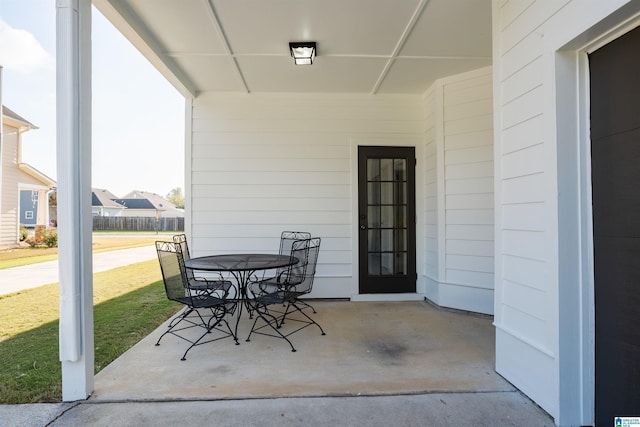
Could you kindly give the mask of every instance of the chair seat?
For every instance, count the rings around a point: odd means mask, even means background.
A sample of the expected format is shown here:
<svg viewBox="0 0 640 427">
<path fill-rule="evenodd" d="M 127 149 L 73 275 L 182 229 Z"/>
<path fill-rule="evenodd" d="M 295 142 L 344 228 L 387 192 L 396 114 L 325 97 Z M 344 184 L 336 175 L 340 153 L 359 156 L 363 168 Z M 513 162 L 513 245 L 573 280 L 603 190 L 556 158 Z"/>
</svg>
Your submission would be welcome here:
<svg viewBox="0 0 640 427">
<path fill-rule="evenodd" d="M 210 290 L 223 290 L 228 291 L 233 285 L 231 281 L 225 280 L 209 280 L 202 278 L 193 278 L 189 280 L 189 288 L 193 290 L 203 291 Z"/>
<path fill-rule="evenodd" d="M 299 262 L 291 266 L 284 272 L 275 277 L 256 281 L 249 285 L 249 291 L 253 297 L 249 302 L 256 316 L 247 340 L 249 342 L 253 333 L 284 339 L 290 345 L 292 352 L 297 351 L 288 337 L 307 326 L 314 325 L 318 327 L 322 335 L 326 335 L 321 326 L 302 310 L 307 307 L 314 308 L 298 298 L 311 292 L 321 238 L 313 238 L 294 241 L 291 246 L 291 256 L 296 258 Z M 285 331 L 283 327 L 285 320 L 297 323 L 298 327 L 292 330 Z M 276 305 L 284 305 L 284 310 L 270 308 Z M 300 314 L 296 319 L 290 316 L 295 313 Z"/>
<path fill-rule="evenodd" d="M 301 292 L 297 292 L 289 290 L 281 290 L 255 297 L 253 303 L 270 305 L 277 304 L 282 304 L 294 300 L 305 293 Z"/>
</svg>

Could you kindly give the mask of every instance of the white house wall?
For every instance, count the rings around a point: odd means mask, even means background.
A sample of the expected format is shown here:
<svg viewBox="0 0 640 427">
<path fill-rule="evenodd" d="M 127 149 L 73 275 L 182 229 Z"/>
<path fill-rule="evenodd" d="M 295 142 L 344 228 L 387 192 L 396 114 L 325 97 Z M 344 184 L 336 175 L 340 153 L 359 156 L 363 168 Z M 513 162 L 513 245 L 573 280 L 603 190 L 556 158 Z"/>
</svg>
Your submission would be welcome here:
<svg viewBox="0 0 640 427">
<path fill-rule="evenodd" d="M 19 208 L 19 187 L 21 183 L 26 184 L 30 184 L 36 188 L 40 187 L 42 183 L 34 179 L 20 170 L 18 166 L 18 157 L 19 159 L 18 146 L 20 137 L 17 129 L 11 126 L 3 125 L 3 137 L 2 142 L 3 146 L 0 152 L 2 156 L 0 160 L 2 163 L 0 170 L 2 174 L 0 177 L 0 199 L 0 248 L 16 247 L 18 241 L 19 219 L 20 215 Z"/>
<path fill-rule="evenodd" d="M 417 145 L 417 153 L 421 151 L 424 132 L 424 104 L 421 96 L 281 95 L 225 95 L 206 93 L 193 100 L 190 116 L 191 140 L 187 184 L 191 205 L 185 222 L 195 255 L 230 252 L 278 252 L 280 232 L 284 230 L 307 231 L 322 238 L 313 297 L 350 297 L 357 293 L 357 249 L 356 219 L 357 144 L 382 145 Z"/>
<path fill-rule="evenodd" d="M 553 416 L 560 425 L 592 424 L 593 404 L 588 397 L 593 391 L 593 379 L 584 375 L 593 359 L 581 358 L 582 350 L 567 348 L 567 343 L 594 342 L 578 302 L 589 289 L 577 287 L 565 302 L 577 301 L 573 304 L 563 304 L 560 289 L 575 286 L 559 277 L 562 269 L 581 271 L 579 266 L 559 266 L 559 251 L 565 244 L 560 237 L 579 222 L 579 212 L 575 209 L 572 216 L 559 218 L 559 206 L 570 196 L 559 191 L 559 183 L 579 174 L 578 156 L 558 159 L 558 151 L 578 142 L 566 138 L 558 140 L 558 135 L 576 135 L 578 105 L 575 99 L 563 98 L 562 91 L 575 94 L 578 86 L 576 67 L 564 77 L 557 74 L 559 53 L 570 42 L 578 49 L 631 16 L 631 8 L 619 9 L 629 3 L 636 10 L 638 3 L 619 0 L 493 0 L 493 16 L 495 123 L 496 223 L 496 287 L 495 310 L 497 371 L 532 398 Z M 567 78 L 567 86 L 557 84 L 560 78 Z M 580 188 L 572 188 L 568 194 L 577 194 Z M 567 112 L 568 107 L 577 110 Z"/>
<path fill-rule="evenodd" d="M 445 78 L 436 82 L 425 97 L 427 111 L 425 147 L 426 175 L 426 296 L 439 305 L 489 314 L 493 313 L 494 263 L 493 130 L 492 74 L 491 66 L 478 70 Z"/>
<path fill-rule="evenodd" d="M 443 152 L 442 147 L 439 147 L 436 126 L 436 122 L 441 119 L 441 115 L 436 107 L 435 96 L 435 86 L 432 86 L 425 95 L 425 148 L 424 152 L 425 186 L 425 256 L 424 260 L 425 268 L 426 295 L 433 301 L 439 301 L 439 284 L 440 280 L 439 263 L 440 256 L 439 225 L 443 220 L 439 215 L 440 202 L 438 196 L 444 192 L 439 186 L 444 187 L 443 181 L 439 179 L 439 170 L 438 165 L 439 157 Z"/>
</svg>

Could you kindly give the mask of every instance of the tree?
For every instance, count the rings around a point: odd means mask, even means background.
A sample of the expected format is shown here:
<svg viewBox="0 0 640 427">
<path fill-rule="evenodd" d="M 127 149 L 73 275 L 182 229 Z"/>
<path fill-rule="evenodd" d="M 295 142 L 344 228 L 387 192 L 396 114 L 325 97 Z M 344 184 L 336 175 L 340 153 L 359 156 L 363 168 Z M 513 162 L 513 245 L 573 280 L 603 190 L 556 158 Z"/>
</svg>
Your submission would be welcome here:
<svg viewBox="0 0 640 427">
<path fill-rule="evenodd" d="M 180 208 L 184 208 L 185 204 L 185 200 L 181 187 L 176 187 L 169 192 L 166 197 L 168 201 L 169 201 L 175 205 Z"/>
</svg>

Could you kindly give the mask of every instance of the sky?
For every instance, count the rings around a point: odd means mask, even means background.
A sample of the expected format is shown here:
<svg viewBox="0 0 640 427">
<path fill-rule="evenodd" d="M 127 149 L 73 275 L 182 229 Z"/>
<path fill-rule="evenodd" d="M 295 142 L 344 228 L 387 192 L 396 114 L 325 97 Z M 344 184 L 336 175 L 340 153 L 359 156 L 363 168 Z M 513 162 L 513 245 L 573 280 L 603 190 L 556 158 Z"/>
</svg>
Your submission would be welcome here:
<svg viewBox="0 0 640 427">
<path fill-rule="evenodd" d="M 92 187 L 106 189 L 120 197 L 133 190 L 147 191 L 165 196 L 176 187 L 184 188 L 184 132 L 185 100 L 122 35 L 93 7 L 92 17 Z M 56 0 L 0 0 L 0 63 L 3 67 L 1 95 L 3 104 L 39 128 L 22 134 L 22 160 L 51 178 L 56 180 L 56 56 Z"/>
</svg>

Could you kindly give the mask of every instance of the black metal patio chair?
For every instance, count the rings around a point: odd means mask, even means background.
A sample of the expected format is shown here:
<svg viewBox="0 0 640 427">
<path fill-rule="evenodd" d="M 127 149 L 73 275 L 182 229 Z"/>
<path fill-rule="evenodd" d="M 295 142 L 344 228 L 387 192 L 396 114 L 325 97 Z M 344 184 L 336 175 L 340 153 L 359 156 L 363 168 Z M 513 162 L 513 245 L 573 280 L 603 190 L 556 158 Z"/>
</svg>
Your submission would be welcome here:
<svg viewBox="0 0 640 427">
<path fill-rule="evenodd" d="M 326 335 L 321 326 L 306 313 L 302 309 L 310 306 L 298 298 L 304 295 L 310 293 L 312 289 L 321 239 L 317 238 L 295 240 L 292 245 L 290 255 L 298 259 L 298 263 L 288 267 L 286 271 L 275 277 L 249 284 L 249 291 L 253 297 L 249 301 L 253 310 L 257 314 L 248 337 L 249 342 L 253 333 L 285 339 L 289 344 L 293 352 L 297 351 L 288 337 L 294 333 L 311 325 L 316 325 L 320 330 L 322 335 Z M 283 329 L 285 320 L 297 324 L 292 331 Z M 285 306 L 284 311 L 273 308 L 276 304 Z M 300 313 L 302 316 L 291 316 L 295 313 Z"/>
<path fill-rule="evenodd" d="M 275 270 L 275 273 L 272 272 L 269 276 L 263 276 L 259 279 L 255 276 L 252 281 L 256 283 L 260 283 L 259 287 L 254 287 L 253 291 L 257 294 L 266 294 L 276 291 L 278 287 L 278 278 L 287 273 L 289 267 L 284 267 Z M 311 233 L 299 231 L 283 231 L 280 238 L 279 255 L 290 255 L 293 243 L 298 240 L 305 240 L 311 238 Z M 251 308 L 249 308 L 250 319 L 253 317 Z M 310 307 L 307 303 L 306 305 Z"/>
<path fill-rule="evenodd" d="M 167 330 L 159 338 L 155 345 L 158 346 L 165 335 L 171 334 L 186 341 L 191 344 L 184 353 L 181 360 L 186 360 L 187 353 L 195 346 L 219 340 L 228 337 L 232 337 L 238 345 L 238 340 L 225 318 L 229 314 L 233 314 L 236 308 L 235 289 L 230 282 L 216 289 L 204 292 L 200 289 L 193 289 L 188 279 L 180 244 L 172 242 L 165 242 L 157 241 L 156 246 L 167 298 L 185 305 L 184 310 L 170 322 Z M 189 331 L 194 328 L 203 328 L 204 332 L 200 336 Z M 204 340 L 208 334 L 213 334 L 211 339 Z"/>
<path fill-rule="evenodd" d="M 218 290 L 227 288 L 233 284 L 231 281 L 224 279 L 220 274 L 218 278 L 214 279 L 201 276 L 197 276 L 193 269 L 186 269 L 186 275 L 189 283 L 189 287 L 194 290 L 206 293 L 214 293 Z M 183 234 L 173 235 L 173 242 L 180 246 L 183 258 L 185 261 L 190 259 L 190 253 L 185 233 Z"/>
</svg>

